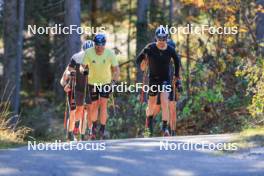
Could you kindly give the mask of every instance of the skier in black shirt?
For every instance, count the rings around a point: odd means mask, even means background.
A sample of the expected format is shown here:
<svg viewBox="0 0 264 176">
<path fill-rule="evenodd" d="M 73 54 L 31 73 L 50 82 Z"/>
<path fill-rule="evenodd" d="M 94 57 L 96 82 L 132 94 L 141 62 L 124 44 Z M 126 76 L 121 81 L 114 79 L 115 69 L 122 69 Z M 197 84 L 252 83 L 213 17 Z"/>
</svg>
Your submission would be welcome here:
<svg viewBox="0 0 264 176">
<path fill-rule="evenodd" d="M 149 87 L 150 89 L 148 93 L 149 97 L 148 102 L 148 107 L 146 111 L 146 126 L 152 136 L 153 130 L 152 124 L 153 122 L 153 117 L 157 104 L 157 95 L 160 94 L 162 113 L 162 122 L 163 120 L 162 128 L 163 136 L 168 136 L 170 135 L 168 130 L 167 123 L 169 119 L 169 99 L 168 101 L 169 94 L 172 90 L 170 75 L 170 69 L 171 59 L 173 59 L 174 67 L 174 71 L 173 82 L 177 82 L 176 86 L 178 87 L 181 82 L 179 73 L 180 69 L 180 58 L 176 53 L 175 49 L 167 44 L 168 34 L 167 30 L 163 26 L 159 26 L 155 32 L 155 36 L 156 42 L 151 43 L 146 46 L 139 54 L 136 61 L 139 66 L 143 60 L 148 65 L 149 73 L 148 77 L 149 79 Z"/>
</svg>

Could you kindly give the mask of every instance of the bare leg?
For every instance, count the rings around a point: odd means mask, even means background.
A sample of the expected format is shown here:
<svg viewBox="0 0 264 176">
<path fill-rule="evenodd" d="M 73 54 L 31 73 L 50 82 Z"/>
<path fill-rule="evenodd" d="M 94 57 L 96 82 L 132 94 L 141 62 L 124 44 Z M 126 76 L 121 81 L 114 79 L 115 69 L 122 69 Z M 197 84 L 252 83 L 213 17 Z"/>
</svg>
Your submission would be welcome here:
<svg viewBox="0 0 264 176">
<path fill-rule="evenodd" d="M 77 110 L 74 110 L 70 112 L 69 126 L 69 132 L 73 132 L 75 125 L 75 111 Z"/>
<path fill-rule="evenodd" d="M 161 92 L 161 100 L 162 116 L 162 120 L 164 121 L 168 121 L 169 117 L 168 119 L 169 115 L 168 104 L 169 104 L 168 97 L 168 93 L 166 92 Z"/>
<path fill-rule="evenodd" d="M 176 115 L 176 101 L 170 101 L 169 104 L 170 118 L 170 127 L 172 131 L 175 131 L 176 129 L 176 118 L 177 120 Z"/>
<path fill-rule="evenodd" d="M 162 131 L 164 136 L 169 136 L 169 133 L 167 127 L 167 123 L 169 119 L 169 108 L 167 107 L 169 107 L 168 103 L 169 105 L 168 94 L 169 96 L 168 92 L 161 92 L 161 100 L 162 116 L 162 120 L 163 122 L 162 127 Z"/>
<path fill-rule="evenodd" d="M 99 102 L 100 110 L 100 122 L 102 125 L 106 125 L 107 117 L 108 113 L 107 115 L 107 105 L 108 99 L 106 98 L 100 98 Z"/>
</svg>

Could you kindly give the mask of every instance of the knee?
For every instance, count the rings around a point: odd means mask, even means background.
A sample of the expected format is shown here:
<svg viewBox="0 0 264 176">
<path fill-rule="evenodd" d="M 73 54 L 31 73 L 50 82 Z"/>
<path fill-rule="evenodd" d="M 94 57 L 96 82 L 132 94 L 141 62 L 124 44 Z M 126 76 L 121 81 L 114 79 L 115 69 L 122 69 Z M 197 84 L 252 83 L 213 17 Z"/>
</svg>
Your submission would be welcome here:
<svg viewBox="0 0 264 176">
<path fill-rule="evenodd" d="M 151 103 L 153 102 L 149 103 L 148 108 L 149 113 L 150 112 L 153 112 L 155 107 L 155 103 Z"/>
<path fill-rule="evenodd" d="M 100 108 L 103 110 L 106 110 L 107 108 L 107 102 L 104 102 L 102 103 Z"/>
<path fill-rule="evenodd" d="M 173 112 L 175 108 L 174 104 L 170 103 L 169 104 L 169 108 L 171 112 Z"/>
<path fill-rule="evenodd" d="M 152 115 L 151 114 L 149 108 L 150 107 L 147 107 L 145 113 L 146 111 L 146 116 Z"/>
<path fill-rule="evenodd" d="M 162 108 L 168 108 L 169 106 L 168 100 L 164 99 L 161 103 Z"/>
</svg>

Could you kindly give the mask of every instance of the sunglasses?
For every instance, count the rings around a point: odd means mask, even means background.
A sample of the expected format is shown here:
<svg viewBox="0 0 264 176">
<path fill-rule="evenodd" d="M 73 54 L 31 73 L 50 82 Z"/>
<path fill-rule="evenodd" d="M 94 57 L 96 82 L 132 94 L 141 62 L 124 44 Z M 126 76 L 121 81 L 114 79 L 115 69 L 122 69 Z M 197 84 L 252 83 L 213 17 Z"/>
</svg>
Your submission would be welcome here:
<svg viewBox="0 0 264 176">
<path fill-rule="evenodd" d="M 166 37 L 162 37 L 158 38 L 157 36 L 157 40 L 160 41 L 167 41 L 167 38 Z"/>
<path fill-rule="evenodd" d="M 106 45 L 101 45 L 95 44 L 95 47 L 104 47 Z"/>
</svg>

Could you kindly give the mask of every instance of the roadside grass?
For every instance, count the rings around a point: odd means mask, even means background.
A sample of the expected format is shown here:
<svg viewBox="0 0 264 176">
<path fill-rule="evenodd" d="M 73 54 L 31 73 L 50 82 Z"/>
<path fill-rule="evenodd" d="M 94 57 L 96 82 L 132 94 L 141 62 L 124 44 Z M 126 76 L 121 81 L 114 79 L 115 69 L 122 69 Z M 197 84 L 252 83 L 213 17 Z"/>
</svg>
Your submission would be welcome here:
<svg viewBox="0 0 264 176">
<path fill-rule="evenodd" d="M 11 148 L 22 146 L 26 144 L 23 139 L 19 138 L 16 133 L 9 130 L 0 130 L 0 149 Z"/>
<path fill-rule="evenodd" d="M 0 149 L 16 147 L 20 146 L 25 144 L 25 139 L 27 136 L 27 134 L 33 130 L 27 127 L 21 126 L 19 124 L 20 122 L 19 117 L 20 116 L 15 114 L 10 111 L 10 98 L 14 89 L 10 90 L 7 89 L 9 82 L 8 82 L 5 87 L 4 91 L 1 95 L 0 100 Z M 7 91 L 11 91 L 8 94 Z"/>
<path fill-rule="evenodd" d="M 258 126 L 260 127 L 246 129 L 241 132 L 237 135 L 236 135 L 232 141 L 230 141 L 230 144 L 234 144 L 237 146 L 237 150 L 225 150 L 222 152 L 228 153 L 232 153 L 237 152 L 244 151 L 248 150 L 252 148 L 264 147 L 264 126 Z"/>
<path fill-rule="evenodd" d="M 23 126 L 17 127 L 11 128 L 9 124 L 10 124 L 10 119 L 13 118 L 8 116 L 11 114 L 7 113 L 1 113 L 0 111 L 0 149 L 11 148 L 22 146 L 26 144 L 25 139 L 27 136 L 27 135 L 32 129 Z"/>
</svg>

